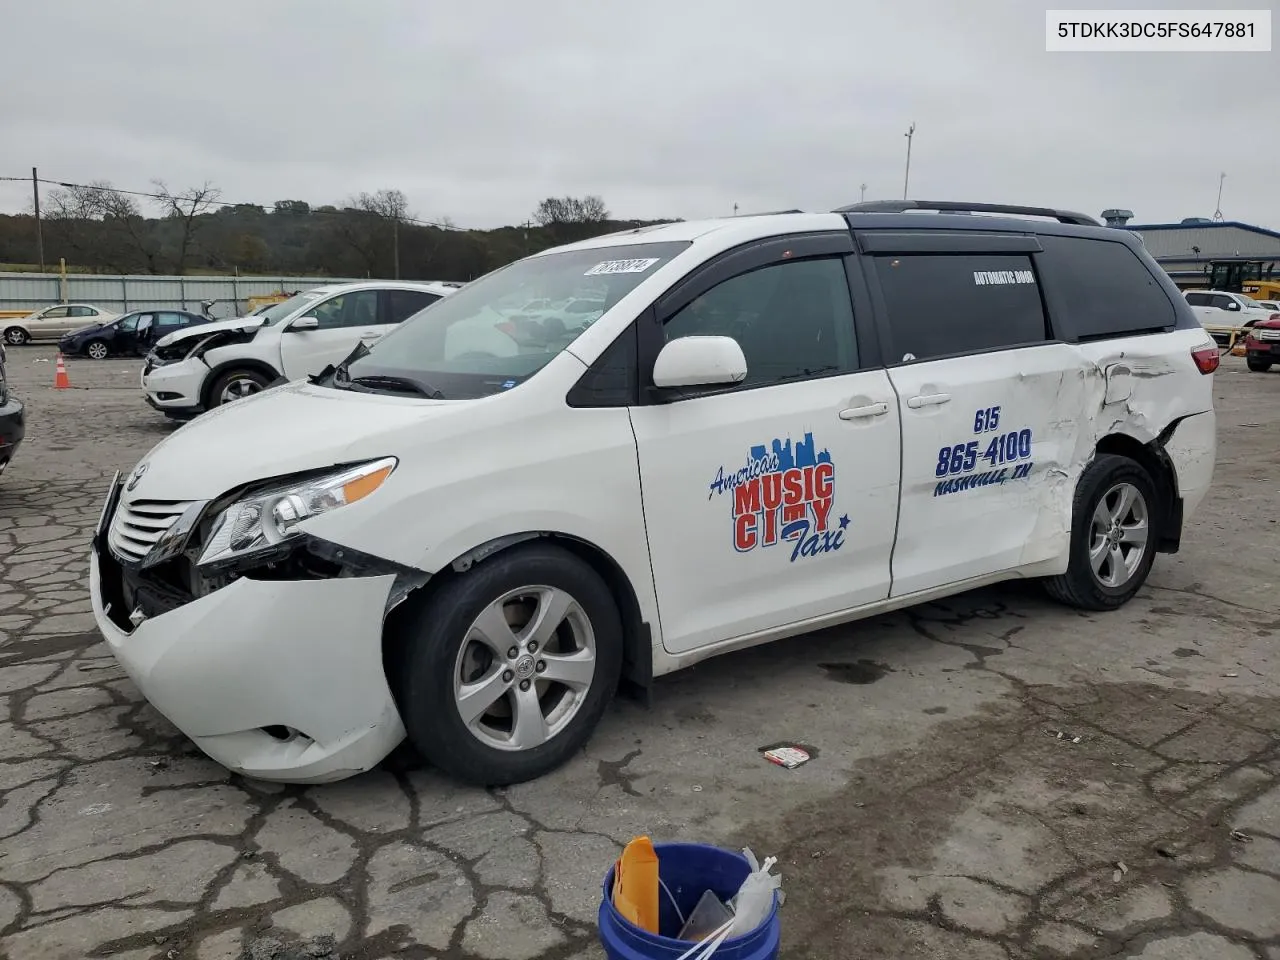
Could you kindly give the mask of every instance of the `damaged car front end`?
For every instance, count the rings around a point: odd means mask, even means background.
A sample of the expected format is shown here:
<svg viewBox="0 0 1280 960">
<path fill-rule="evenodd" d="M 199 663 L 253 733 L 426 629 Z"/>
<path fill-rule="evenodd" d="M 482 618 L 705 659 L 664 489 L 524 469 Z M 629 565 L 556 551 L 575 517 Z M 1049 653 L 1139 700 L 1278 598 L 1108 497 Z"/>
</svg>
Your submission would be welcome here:
<svg viewBox="0 0 1280 960">
<path fill-rule="evenodd" d="M 307 519 L 344 507 L 374 492 L 397 467 L 393 457 L 298 473 L 238 487 L 214 499 L 185 501 L 134 499 L 129 495 L 147 469 L 144 462 L 128 479 L 114 478 L 91 547 L 92 602 L 96 619 L 114 655 L 150 702 L 212 759 L 237 772 L 270 780 L 309 783 L 337 780 L 374 766 L 405 737 L 382 664 L 382 624 L 387 614 L 428 574 L 308 534 L 298 527 Z"/>
<path fill-rule="evenodd" d="M 193 417 L 206 410 L 208 399 L 204 394 L 213 368 L 207 357 L 210 351 L 251 342 L 263 324 L 261 316 L 206 325 L 189 331 L 182 331 L 161 339 L 146 357 L 140 382 L 147 402 L 154 409 L 172 418 L 181 419 Z"/>
</svg>

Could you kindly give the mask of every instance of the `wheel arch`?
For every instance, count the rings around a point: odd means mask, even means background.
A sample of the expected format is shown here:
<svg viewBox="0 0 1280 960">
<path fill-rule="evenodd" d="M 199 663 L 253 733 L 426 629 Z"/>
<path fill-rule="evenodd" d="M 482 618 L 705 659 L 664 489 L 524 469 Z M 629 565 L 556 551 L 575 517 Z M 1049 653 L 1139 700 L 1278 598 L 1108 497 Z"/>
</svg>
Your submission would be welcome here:
<svg viewBox="0 0 1280 960">
<path fill-rule="evenodd" d="M 1182 417 L 1168 425 L 1155 440 L 1145 443 L 1128 434 L 1116 432 L 1108 434 L 1099 439 L 1095 449 L 1095 455 L 1104 454 L 1123 456 L 1140 464 L 1152 478 L 1160 497 L 1161 514 L 1160 533 L 1156 546 L 1156 552 L 1175 553 L 1179 550 L 1182 525 L 1182 502 L 1178 491 L 1176 470 L 1163 445 L 1171 435 Z"/>
<path fill-rule="evenodd" d="M 282 375 L 268 362 L 255 358 L 235 358 L 222 361 L 209 369 L 201 387 L 201 402 L 205 409 L 210 409 L 214 387 L 220 377 L 230 371 L 242 369 L 259 373 L 270 383 Z"/>
<path fill-rule="evenodd" d="M 24 324 L 16 322 L 9 322 L 3 325 L 3 332 L 6 336 L 10 330 L 19 330 L 26 336 L 28 340 L 32 339 L 30 331 Z"/>
<path fill-rule="evenodd" d="M 653 673 L 652 631 L 642 614 L 638 594 L 622 567 L 606 550 L 583 538 L 555 531 L 529 531 L 495 538 L 465 551 L 433 574 L 416 592 L 437 590 L 452 579 L 465 575 L 472 567 L 520 544 L 537 540 L 555 544 L 587 563 L 604 579 L 617 605 L 623 626 L 623 663 L 619 691 L 648 705 Z M 396 669 L 397 652 L 391 648 L 389 637 L 395 631 L 383 629 L 383 663 L 388 673 Z M 389 681 L 396 690 L 395 678 L 388 676 Z M 397 611 L 393 608 L 387 619 L 395 617 Z"/>
</svg>

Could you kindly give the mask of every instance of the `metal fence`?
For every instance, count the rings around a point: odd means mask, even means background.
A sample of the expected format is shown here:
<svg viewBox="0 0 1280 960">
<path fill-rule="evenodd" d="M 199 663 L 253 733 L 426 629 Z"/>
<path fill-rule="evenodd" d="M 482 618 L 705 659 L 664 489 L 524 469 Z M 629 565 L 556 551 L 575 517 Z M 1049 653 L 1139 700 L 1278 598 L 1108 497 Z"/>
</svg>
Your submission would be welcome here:
<svg viewBox="0 0 1280 960">
<path fill-rule="evenodd" d="M 116 313 L 146 308 L 158 309 L 166 307 L 198 311 L 203 300 L 215 300 L 215 316 L 231 316 L 247 312 L 249 298 L 283 293 L 288 294 L 325 284 L 353 282 L 344 278 L 300 277 L 227 277 L 77 274 L 36 273 L 0 273 L 0 311 L 33 311 L 56 303 L 88 303 Z"/>
</svg>

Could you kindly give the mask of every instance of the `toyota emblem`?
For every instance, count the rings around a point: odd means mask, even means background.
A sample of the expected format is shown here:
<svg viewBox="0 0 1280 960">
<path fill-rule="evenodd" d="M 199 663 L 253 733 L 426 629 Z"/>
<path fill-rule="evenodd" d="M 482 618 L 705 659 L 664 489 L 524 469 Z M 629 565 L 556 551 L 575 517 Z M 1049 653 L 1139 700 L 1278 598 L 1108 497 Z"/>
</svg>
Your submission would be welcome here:
<svg viewBox="0 0 1280 960">
<path fill-rule="evenodd" d="M 126 486 L 126 491 L 132 492 L 148 469 L 148 464 L 144 462 L 138 465 L 132 474 Z"/>
</svg>

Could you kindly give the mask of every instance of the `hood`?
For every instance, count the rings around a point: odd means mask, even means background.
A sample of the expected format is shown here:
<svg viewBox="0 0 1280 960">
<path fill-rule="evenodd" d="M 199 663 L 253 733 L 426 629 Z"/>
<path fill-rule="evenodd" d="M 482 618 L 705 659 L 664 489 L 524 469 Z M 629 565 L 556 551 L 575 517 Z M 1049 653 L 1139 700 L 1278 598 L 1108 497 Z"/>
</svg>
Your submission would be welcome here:
<svg viewBox="0 0 1280 960">
<path fill-rule="evenodd" d="M 64 339 L 72 339 L 87 334 L 101 330 L 111 324 L 100 322 L 95 322 L 72 331 L 64 336 Z"/>
<path fill-rule="evenodd" d="M 167 346 L 176 342 L 195 337 L 202 337 L 213 333 L 225 331 L 251 330 L 261 326 L 263 322 L 262 317 L 244 317 L 198 324 L 170 333 L 159 339 L 155 345 L 159 347 Z"/>
<path fill-rule="evenodd" d="M 126 492 L 125 499 L 198 500 L 214 498 L 239 485 L 358 459 L 388 455 L 380 439 L 399 428 L 460 412 L 469 402 L 445 402 L 334 390 L 296 381 L 217 408 L 184 425 L 152 449 L 143 459 L 148 467 L 133 491 Z"/>
</svg>

